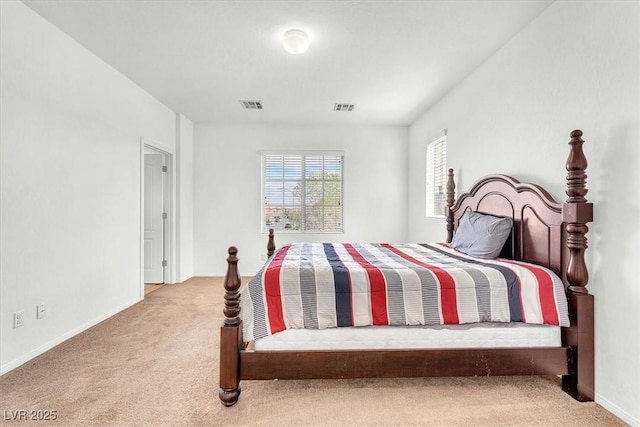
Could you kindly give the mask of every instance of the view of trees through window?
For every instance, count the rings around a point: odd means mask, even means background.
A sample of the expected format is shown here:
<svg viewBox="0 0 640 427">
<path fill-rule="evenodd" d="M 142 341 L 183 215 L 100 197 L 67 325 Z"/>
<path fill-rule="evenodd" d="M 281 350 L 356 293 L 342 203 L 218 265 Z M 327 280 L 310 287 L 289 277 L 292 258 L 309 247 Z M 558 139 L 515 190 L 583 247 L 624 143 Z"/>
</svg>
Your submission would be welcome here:
<svg viewBox="0 0 640 427">
<path fill-rule="evenodd" d="M 312 232 L 341 232 L 343 228 L 342 183 L 342 171 L 343 155 L 265 154 L 264 159 L 264 207 L 263 211 L 265 228 Z"/>
</svg>

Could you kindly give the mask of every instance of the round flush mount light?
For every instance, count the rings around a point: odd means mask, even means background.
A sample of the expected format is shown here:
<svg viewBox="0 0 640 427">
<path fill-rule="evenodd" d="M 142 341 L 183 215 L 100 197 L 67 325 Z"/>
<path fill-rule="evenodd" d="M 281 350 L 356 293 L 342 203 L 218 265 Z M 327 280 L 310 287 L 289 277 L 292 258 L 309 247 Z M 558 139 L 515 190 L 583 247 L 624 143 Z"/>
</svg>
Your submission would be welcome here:
<svg viewBox="0 0 640 427">
<path fill-rule="evenodd" d="M 310 42 L 308 36 L 304 31 L 296 29 L 292 29 L 285 32 L 283 36 L 283 45 L 286 51 L 292 54 L 296 55 L 301 54 L 307 51 L 309 47 Z"/>
</svg>

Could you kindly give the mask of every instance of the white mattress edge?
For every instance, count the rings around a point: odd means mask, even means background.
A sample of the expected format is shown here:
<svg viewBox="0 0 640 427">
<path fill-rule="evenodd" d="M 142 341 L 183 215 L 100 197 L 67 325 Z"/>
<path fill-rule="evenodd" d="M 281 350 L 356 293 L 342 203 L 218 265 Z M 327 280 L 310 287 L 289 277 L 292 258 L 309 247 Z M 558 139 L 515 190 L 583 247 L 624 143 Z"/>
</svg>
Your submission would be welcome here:
<svg viewBox="0 0 640 427">
<path fill-rule="evenodd" d="M 520 323 L 479 323 L 477 324 L 425 326 L 374 326 L 331 328 L 319 330 L 299 329 L 291 329 L 257 340 L 253 343 L 253 349 L 260 351 L 338 350 L 381 349 L 423 349 L 446 348 L 493 348 L 516 347 L 561 347 L 561 327 L 548 325 L 535 325 Z"/>
</svg>

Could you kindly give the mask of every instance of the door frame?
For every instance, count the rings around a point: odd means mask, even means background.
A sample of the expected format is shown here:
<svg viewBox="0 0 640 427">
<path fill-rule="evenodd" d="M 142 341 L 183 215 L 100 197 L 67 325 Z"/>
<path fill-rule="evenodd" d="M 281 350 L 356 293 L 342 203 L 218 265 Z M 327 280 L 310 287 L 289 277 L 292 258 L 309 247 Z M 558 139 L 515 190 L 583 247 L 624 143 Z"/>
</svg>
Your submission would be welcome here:
<svg viewBox="0 0 640 427">
<path fill-rule="evenodd" d="M 139 246 L 140 254 L 140 279 L 139 283 L 140 293 L 140 299 L 144 299 L 144 198 L 145 194 L 144 169 L 144 155 L 146 150 L 150 150 L 164 156 L 167 169 L 164 188 L 164 204 L 167 215 L 164 231 L 164 258 L 167 262 L 164 272 L 164 283 L 167 284 L 175 283 L 176 269 L 176 241 L 175 234 L 176 226 L 175 222 L 176 216 L 176 205 L 174 196 L 175 192 L 174 186 L 176 181 L 175 176 L 174 157 L 173 153 L 167 151 L 141 136 L 139 157 L 140 165 L 140 242 Z"/>
</svg>

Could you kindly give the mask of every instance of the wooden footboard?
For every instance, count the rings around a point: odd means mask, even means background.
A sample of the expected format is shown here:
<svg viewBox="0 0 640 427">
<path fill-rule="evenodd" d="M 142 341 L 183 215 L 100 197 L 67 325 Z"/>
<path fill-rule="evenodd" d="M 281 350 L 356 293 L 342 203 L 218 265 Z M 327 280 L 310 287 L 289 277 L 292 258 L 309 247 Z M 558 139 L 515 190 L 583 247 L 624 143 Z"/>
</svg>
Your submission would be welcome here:
<svg viewBox="0 0 640 427">
<path fill-rule="evenodd" d="M 253 351 L 245 349 L 242 337 L 239 294 L 240 280 L 237 265 L 237 248 L 231 247 L 228 251 L 225 293 L 224 321 L 220 333 L 220 399 L 225 406 L 232 406 L 240 396 L 240 380 L 400 377 L 519 375 L 562 375 L 562 389 L 577 400 L 588 401 L 594 399 L 594 298 L 587 292 L 588 273 L 584 257 L 587 246 L 587 224 L 593 220 L 593 207 L 586 199 L 586 159 L 582 150 L 582 131 L 571 132 L 570 153 L 567 162 L 567 202 L 557 204 L 546 191 L 535 185 L 521 183 L 505 175 L 492 175 L 481 179 L 455 202 L 452 169 L 447 190 L 447 236 L 450 241 L 460 216 L 468 209 L 504 216 L 511 215 L 514 221 L 513 240 L 513 255 L 515 259 L 537 263 L 553 269 L 564 280 L 569 306 L 570 327 L 562 329 L 562 347 L 405 350 L 293 351 Z M 267 254 L 271 257 L 275 249 L 273 230 L 270 230 Z"/>
</svg>

